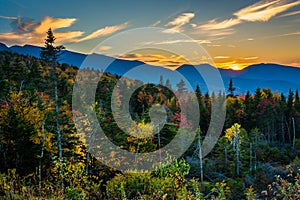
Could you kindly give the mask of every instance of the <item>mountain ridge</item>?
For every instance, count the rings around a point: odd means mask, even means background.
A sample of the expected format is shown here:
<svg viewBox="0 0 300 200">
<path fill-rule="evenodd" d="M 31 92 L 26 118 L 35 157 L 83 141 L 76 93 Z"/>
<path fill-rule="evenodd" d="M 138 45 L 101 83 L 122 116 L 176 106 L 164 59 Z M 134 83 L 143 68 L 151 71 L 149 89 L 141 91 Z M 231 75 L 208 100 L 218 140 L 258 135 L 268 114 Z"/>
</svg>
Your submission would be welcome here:
<svg viewBox="0 0 300 200">
<path fill-rule="evenodd" d="M 188 80 L 194 90 L 196 85 L 200 85 L 200 87 L 203 91 L 207 91 L 207 87 L 205 82 L 199 71 L 216 70 L 216 68 L 208 64 L 194 65 L 185 64 L 173 71 L 162 67 L 149 65 L 137 60 L 132 61 L 115 58 L 104 55 L 94 53 L 89 55 L 67 50 L 63 50 L 63 53 L 59 62 L 66 63 L 74 66 L 89 65 L 92 67 L 98 68 L 103 71 L 117 74 L 121 76 L 126 74 L 129 78 L 138 79 L 150 83 L 150 82 L 157 83 L 160 75 L 164 77 L 170 77 L 171 84 L 175 86 L 179 82 L 181 78 L 180 74 Z M 289 89 L 300 89 L 300 80 L 298 80 L 300 76 L 300 68 L 293 66 L 288 66 L 271 63 L 262 63 L 251 65 L 241 70 L 236 70 L 217 68 L 220 74 L 226 88 L 232 78 L 237 94 L 245 94 L 248 90 L 253 93 L 256 88 L 269 88 L 273 90 L 287 94 Z M 0 50 L 8 51 L 25 55 L 39 57 L 41 47 L 27 44 L 23 46 L 15 45 L 9 47 L 0 42 Z M 136 68 L 142 64 L 142 71 Z M 155 71 L 157 73 L 153 73 L 153 67 L 157 67 Z M 107 68 L 102 66 L 108 66 Z"/>
</svg>

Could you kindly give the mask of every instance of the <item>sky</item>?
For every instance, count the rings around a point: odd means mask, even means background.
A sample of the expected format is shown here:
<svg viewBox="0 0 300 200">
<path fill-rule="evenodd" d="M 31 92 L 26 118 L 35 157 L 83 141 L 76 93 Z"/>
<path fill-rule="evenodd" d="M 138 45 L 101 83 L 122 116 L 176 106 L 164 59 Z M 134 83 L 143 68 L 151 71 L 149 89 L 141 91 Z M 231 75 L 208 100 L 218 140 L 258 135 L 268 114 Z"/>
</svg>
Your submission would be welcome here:
<svg viewBox="0 0 300 200">
<path fill-rule="evenodd" d="M 176 44 L 183 43 L 187 46 L 190 41 L 174 38 L 175 33 L 184 34 L 202 47 L 212 59 L 217 67 L 238 70 L 255 63 L 275 63 L 300 67 L 300 0 L 274 0 L 270 1 L 238 0 L 225 1 L 221 0 L 208 1 L 202 0 L 177 0 L 167 1 L 159 0 L 143 1 L 131 0 L 127 1 L 117 0 L 106 1 L 102 0 L 88 0 L 84 1 L 74 0 L 70 1 L 6 0 L 0 0 L 0 41 L 8 46 L 29 44 L 42 46 L 47 30 L 51 27 L 56 38 L 56 44 L 61 44 L 70 50 L 83 53 L 92 53 L 97 45 L 123 32 L 145 27 L 159 27 L 166 36 L 162 37 L 157 41 L 147 41 L 146 36 L 144 42 Z M 96 53 L 119 57 L 125 59 L 140 60 L 150 64 L 172 67 L 177 67 L 188 62 L 183 56 L 174 53 L 142 49 L 117 55 L 113 53 L 116 47 L 109 45 L 99 45 Z M 136 44 L 124 41 L 123 45 L 131 46 Z"/>
</svg>

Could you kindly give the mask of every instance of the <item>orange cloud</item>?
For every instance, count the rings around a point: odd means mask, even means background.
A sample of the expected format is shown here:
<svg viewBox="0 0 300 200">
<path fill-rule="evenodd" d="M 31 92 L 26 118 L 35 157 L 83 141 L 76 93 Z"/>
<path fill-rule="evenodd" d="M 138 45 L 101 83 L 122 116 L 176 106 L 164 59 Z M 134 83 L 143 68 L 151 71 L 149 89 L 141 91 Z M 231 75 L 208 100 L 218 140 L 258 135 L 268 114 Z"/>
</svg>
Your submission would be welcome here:
<svg viewBox="0 0 300 200">
<path fill-rule="evenodd" d="M 64 44 L 74 42 L 79 42 L 84 41 L 103 36 L 111 34 L 119 30 L 123 29 L 127 27 L 127 23 L 122 24 L 113 26 L 108 26 L 100 29 L 82 38 L 85 32 L 81 31 L 58 31 L 58 29 L 65 28 L 72 26 L 77 20 L 76 18 L 52 18 L 47 16 L 40 22 L 33 22 L 31 19 L 23 20 L 25 18 L 16 17 L 12 17 L 0 16 L 0 18 L 4 18 L 6 19 L 13 20 L 13 24 L 16 26 L 13 32 L 0 33 L 0 40 L 8 45 L 18 44 L 22 45 L 26 44 L 41 45 L 43 44 L 46 32 L 50 28 L 55 32 L 56 42 L 58 44 Z"/>
<path fill-rule="evenodd" d="M 169 68 L 175 69 L 180 66 L 189 62 L 182 57 L 183 56 L 175 55 L 169 55 L 149 54 L 145 54 L 133 53 L 129 53 L 131 54 L 127 54 L 117 55 L 118 58 L 129 60 L 138 60 L 151 65 L 160 66 L 164 67 Z"/>
<path fill-rule="evenodd" d="M 125 29 L 128 25 L 127 21 L 126 23 L 124 23 L 119 25 L 111 26 L 107 26 L 103 28 L 99 29 L 85 37 L 78 40 L 78 42 L 80 42 L 93 39 L 98 37 L 108 35 L 120 30 Z"/>
<path fill-rule="evenodd" d="M 259 58 L 256 56 L 252 57 L 248 57 L 244 58 L 246 60 L 257 60 Z"/>
<path fill-rule="evenodd" d="M 72 18 L 53 18 L 46 16 L 34 30 L 35 34 L 45 34 L 50 27 L 53 31 L 54 30 L 61 28 L 69 27 L 78 19 Z"/>
<path fill-rule="evenodd" d="M 218 59 L 228 59 L 230 57 L 226 56 L 216 56 L 213 58 Z"/>
</svg>

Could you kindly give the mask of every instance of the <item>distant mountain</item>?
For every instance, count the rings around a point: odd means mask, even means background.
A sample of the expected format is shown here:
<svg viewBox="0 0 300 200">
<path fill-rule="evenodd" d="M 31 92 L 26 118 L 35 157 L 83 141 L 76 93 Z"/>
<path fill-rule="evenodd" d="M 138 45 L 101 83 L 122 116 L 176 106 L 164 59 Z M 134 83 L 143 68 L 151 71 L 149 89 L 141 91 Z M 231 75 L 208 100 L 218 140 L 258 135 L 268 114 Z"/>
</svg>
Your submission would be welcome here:
<svg viewBox="0 0 300 200">
<path fill-rule="evenodd" d="M 248 92 L 246 91 L 254 92 L 257 87 L 264 88 L 269 88 L 273 91 L 283 92 L 283 93 L 287 94 L 289 89 L 300 89 L 300 68 L 275 64 L 258 64 L 252 65 L 240 71 L 237 71 L 225 69 L 217 69 L 207 64 L 197 65 L 198 66 L 187 65 L 183 65 L 175 70 L 174 71 L 161 67 L 149 65 L 139 61 L 132 61 L 124 60 L 97 54 L 92 54 L 88 56 L 80 53 L 64 50 L 59 62 L 80 67 L 88 67 L 120 75 L 120 76 L 124 75 L 130 78 L 140 80 L 146 83 L 158 83 L 161 75 L 165 80 L 169 79 L 173 87 L 182 79 L 186 78 L 193 89 L 198 84 L 203 92 L 207 91 L 207 85 L 205 81 L 205 76 L 212 88 L 217 90 L 219 84 L 215 84 L 217 79 L 216 74 L 220 73 L 221 78 L 223 79 L 225 88 L 228 86 L 230 79 L 232 79 L 237 94 L 242 94 Z M 9 51 L 25 55 L 29 55 L 39 57 L 41 47 L 30 45 L 8 47 L 4 44 L 0 42 L 0 51 L 2 50 Z M 206 75 L 203 77 L 199 74 Z"/>
</svg>

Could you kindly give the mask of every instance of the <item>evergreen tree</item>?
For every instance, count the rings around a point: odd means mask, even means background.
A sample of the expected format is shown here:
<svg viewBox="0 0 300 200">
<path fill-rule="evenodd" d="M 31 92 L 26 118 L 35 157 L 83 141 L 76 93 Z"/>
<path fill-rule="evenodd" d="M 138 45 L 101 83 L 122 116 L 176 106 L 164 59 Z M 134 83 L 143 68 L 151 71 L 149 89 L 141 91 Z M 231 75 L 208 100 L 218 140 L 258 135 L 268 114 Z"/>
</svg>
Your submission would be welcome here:
<svg viewBox="0 0 300 200">
<path fill-rule="evenodd" d="M 168 88 L 172 89 L 172 86 L 169 79 L 167 79 L 166 82 L 165 86 Z"/>
<path fill-rule="evenodd" d="M 294 105 L 295 111 L 297 114 L 298 116 L 300 113 L 300 99 L 298 90 L 296 90 L 295 95 L 295 100 Z"/>
<path fill-rule="evenodd" d="M 228 97 L 229 96 L 233 97 L 234 96 L 234 92 L 236 88 L 234 86 L 233 88 L 233 83 L 232 79 L 230 79 L 228 91 L 229 93 Z"/>
<path fill-rule="evenodd" d="M 164 84 L 163 76 L 161 74 L 159 83 L 162 87 Z"/>
<path fill-rule="evenodd" d="M 185 83 L 181 78 L 181 81 L 177 84 L 176 85 L 178 89 L 178 92 L 184 92 L 188 89 L 186 88 L 185 87 Z"/>
<path fill-rule="evenodd" d="M 56 67 L 57 69 L 57 63 L 58 59 L 61 54 L 61 50 L 65 49 L 64 48 L 63 46 L 54 46 L 55 40 L 56 39 L 50 27 L 47 32 L 47 37 L 45 40 L 45 45 L 42 49 L 40 53 L 41 58 L 52 65 L 53 73 L 54 93 L 54 102 L 55 108 L 56 126 L 57 137 L 58 149 L 58 153 L 59 161 L 62 162 L 63 155 L 62 154 L 61 129 L 60 131 L 59 109 L 58 88 L 58 77 Z M 60 173 L 62 173 L 62 170 L 60 170 Z"/>
</svg>

